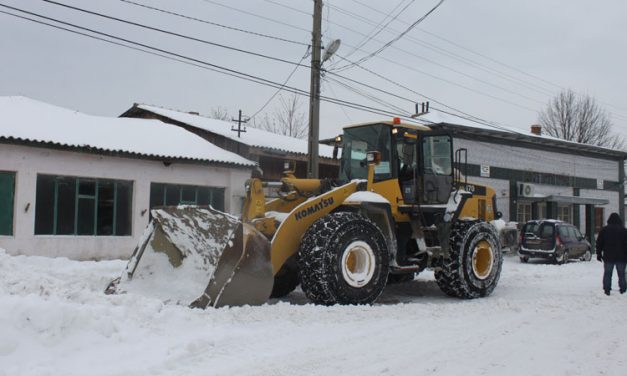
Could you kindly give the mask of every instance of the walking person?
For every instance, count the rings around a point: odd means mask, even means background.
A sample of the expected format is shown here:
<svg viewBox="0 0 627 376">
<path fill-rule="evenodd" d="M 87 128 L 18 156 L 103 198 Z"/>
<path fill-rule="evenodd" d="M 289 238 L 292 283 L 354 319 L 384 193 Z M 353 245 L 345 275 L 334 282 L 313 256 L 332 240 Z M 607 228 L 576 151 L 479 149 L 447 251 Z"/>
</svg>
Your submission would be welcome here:
<svg viewBox="0 0 627 376">
<path fill-rule="evenodd" d="M 598 235 L 596 243 L 596 251 L 598 261 L 603 261 L 604 265 L 603 288 L 606 295 L 610 295 L 613 270 L 616 269 L 618 276 L 620 293 L 623 294 L 627 291 L 627 285 L 625 273 L 627 262 L 627 231 L 621 218 L 618 213 L 612 213 L 607 220 L 607 225 L 601 229 Z"/>
</svg>

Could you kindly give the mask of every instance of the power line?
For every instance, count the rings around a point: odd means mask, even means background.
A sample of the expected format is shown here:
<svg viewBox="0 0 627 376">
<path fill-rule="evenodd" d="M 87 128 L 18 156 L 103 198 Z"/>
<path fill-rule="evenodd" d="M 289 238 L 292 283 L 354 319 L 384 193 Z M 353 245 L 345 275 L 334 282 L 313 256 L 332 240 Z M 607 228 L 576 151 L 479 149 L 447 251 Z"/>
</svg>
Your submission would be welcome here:
<svg viewBox="0 0 627 376">
<path fill-rule="evenodd" d="M 386 43 L 375 51 L 359 59 L 356 63 L 358 64 L 362 63 L 379 54 L 399 40 L 427 18 L 430 15 L 439 7 L 440 7 L 444 0 L 440 0 L 434 7 L 421 17 L 414 22 L 405 30 L 396 37 Z M 346 66 L 337 68 L 339 70 L 345 69 L 350 67 L 351 65 Z"/>
<path fill-rule="evenodd" d="M 263 16 L 241 9 L 228 5 L 224 4 L 211 0 L 201 0 L 207 3 L 211 4 L 240 13 L 248 15 L 257 18 L 265 20 L 270 22 L 288 27 L 297 30 L 303 31 L 310 35 L 311 31 L 307 29 L 278 20 Z"/>
<path fill-rule="evenodd" d="M 502 130 L 511 131 L 510 129 L 467 113 L 446 104 L 440 101 L 416 91 L 404 85 L 360 65 L 355 65 L 359 68 L 382 79 L 387 82 L 404 89 L 417 95 L 426 98 L 451 110 L 460 113 L 458 114 L 452 114 L 440 109 L 435 108 L 432 106 L 433 109 L 469 120 L 496 128 Z M 372 86 L 359 81 L 351 79 L 333 72 L 327 72 L 331 74 L 352 82 L 396 97 L 413 103 L 418 102 Z M 344 58 L 340 55 L 336 55 L 342 59 Z"/>
<path fill-rule="evenodd" d="M 421 28 L 417 28 L 422 32 L 435 38 L 450 44 L 458 48 L 490 61 L 504 67 L 517 72 L 526 76 L 550 85 L 561 90 L 565 89 L 563 86 L 552 82 L 544 78 L 527 72 L 514 66 L 503 62 L 481 53 L 464 46 L 449 39 L 443 37 L 437 34 Z M 366 8 L 374 11 L 383 14 L 384 12 L 361 1 L 357 0 L 350 0 Z M 621 111 L 627 111 L 627 109 L 619 107 L 610 103 L 603 101 L 599 101 L 602 103 Z M 398 21 L 404 24 L 409 24 L 408 22 L 401 20 Z M 541 89 L 549 91 L 553 96 L 553 92 L 543 88 Z M 333 7 L 337 9 L 337 6 Z"/>
<path fill-rule="evenodd" d="M 473 50 L 441 36 L 435 33 L 419 28 L 420 31 L 424 33 L 446 42 L 466 51 L 491 61 L 512 70 L 514 70 L 520 73 L 558 88 L 562 87 L 558 85 L 548 81 L 543 78 L 530 74 L 520 69 L 505 63 L 499 61 L 481 53 L 477 52 Z M 350 0 L 364 7 L 379 13 L 382 13 L 382 11 L 367 4 L 362 1 L 356 0 Z M 409 24 L 408 22 L 401 20 L 398 21 L 404 24 Z"/>
<path fill-rule="evenodd" d="M 249 117 L 249 119 L 252 119 L 262 111 L 263 111 L 270 102 L 278 95 L 280 91 L 282 91 L 285 86 L 299 67 L 303 60 L 309 55 L 310 51 L 310 47 L 308 47 L 306 52 L 303 56 L 299 62 L 299 65 L 296 65 L 283 83 L 271 97 L 263 104 L 261 108 L 255 112 L 252 116 Z"/>
<path fill-rule="evenodd" d="M 147 9 L 182 18 L 202 23 L 248 34 L 266 38 L 280 41 L 305 46 L 309 46 L 309 44 L 303 42 L 297 41 L 262 33 L 226 25 L 190 16 L 170 11 L 156 7 L 143 4 L 128 0 L 119 0 L 122 2 Z"/>
<path fill-rule="evenodd" d="M 516 77 L 497 70 L 484 64 L 482 64 L 455 53 L 419 39 L 412 36 L 407 36 L 406 39 L 414 44 L 419 45 L 440 54 L 444 55 L 472 66 L 487 73 L 496 75 L 502 78 L 520 85 L 544 95 L 554 95 L 553 91 L 545 88 L 533 83 L 528 82 Z M 338 6 L 333 5 L 332 7 L 337 11 L 358 20 L 373 26 L 376 22 L 356 13 L 349 11 Z M 354 30 L 346 28 L 349 30 L 357 34 L 362 34 Z M 373 8 L 370 8 L 382 14 L 384 13 Z M 407 24 L 407 23 L 399 19 L 399 22 Z M 390 27 L 390 31 L 397 31 Z"/>
<path fill-rule="evenodd" d="M 213 42 L 206 40 L 162 29 L 146 25 L 131 21 L 108 15 L 65 4 L 51 0 L 42 0 L 42 1 L 70 9 L 89 14 L 119 22 L 154 31 L 205 44 L 230 50 L 250 55 L 293 65 L 298 65 L 298 63 L 284 59 L 271 56 L 222 44 Z"/>
<path fill-rule="evenodd" d="M 401 0 L 379 23 L 375 25 L 374 29 L 369 33 L 358 43 L 356 47 L 355 47 L 344 56 L 348 57 L 357 50 L 361 48 L 378 35 L 384 30 L 395 20 L 411 5 L 416 1 L 414 0 L 409 1 L 400 11 L 396 12 L 401 6 L 406 0 Z M 392 18 L 392 13 L 396 13 Z M 381 26 L 384 22 L 385 22 L 385 25 Z"/>
<path fill-rule="evenodd" d="M 509 100 L 490 94 L 481 91 L 459 83 L 427 72 L 401 63 L 393 59 L 382 56 L 376 56 L 380 59 L 390 63 L 435 79 L 466 90 L 495 100 L 535 113 L 537 113 L 537 110 Z M 544 105 L 544 102 L 539 101 L 495 84 L 488 82 L 433 61 L 429 60 L 410 51 L 392 46 L 395 49 L 405 54 L 421 59 L 426 60 L 435 65 L 442 67 L 486 85 L 491 86 L 504 91 Z M 267 1 L 291 10 L 306 14 L 306 12 L 297 9 L 274 1 L 266 0 Z M 366 35 L 362 33 L 349 28 L 340 24 L 335 24 L 336 26 L 361 35 Z M 353 48 L 354 46 L 346 43 L 342 43 L 346 46 Z"/>
<path fill-rule="evenodd" d="M 412 115 L 408 111 L 374 96 L 356 88 L 350 85 L 338 80 L 331 77 L 326 77 L 326 79 L 331 81 L 358 95 L 370 100 L 378 104 L 398 112 L 400 114 L 404 114 L 408 117 Z"/>
<path fill-rule="evenodd" d="M 181 59 L 193 63 L 192 65 L 197 66 L 201 65 L 204 69 L 208 69 L 213 71 L 259 84 L 276 88 L 282 88 L 281 84 L 264 78 L 221 66 L 149 45 L 95 30 L 66 22 L 0 3 L 0 7 L 8 9 L 44 19 L 113 39 L 158 52 L 158 54 L 148 52 L 156 56 L 163 54 L 175 57 L 173 60 L 183 62 L 178 59 Z M 336 98 L 321 96 L 321 100 L 330 103 L 380 115 L 392 117 L 398 114 L 385 110 L 365 105 Z M 26 17 L 19 16 L 8 12 L 2 12 L 5 14 L 53 27 L 80 35 L 87 36 L 79 32 L 43 22 Z M 310 96 L 307 91 L 289 86 L 284 85 L 283 90 L 289 91 L 302 96 Z M 413 119 L 406 117 L 406 121 L 413 122 L 417 122 Z M 147 52 L 139 48 L 129 47 L 138 51 Z M 120 46 L 128 47 L 120 43 L 112 43 Z M 94 39 L 102 39 L 90 37 Z"/>
</svg>

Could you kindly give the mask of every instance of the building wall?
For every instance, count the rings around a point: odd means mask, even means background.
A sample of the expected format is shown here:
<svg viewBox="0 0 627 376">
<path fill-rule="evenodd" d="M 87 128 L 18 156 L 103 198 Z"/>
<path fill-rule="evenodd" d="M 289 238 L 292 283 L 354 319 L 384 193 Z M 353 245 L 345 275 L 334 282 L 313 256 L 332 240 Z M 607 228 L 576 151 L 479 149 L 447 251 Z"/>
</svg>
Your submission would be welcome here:
<svg viewBox="0 0 627 376">
<path fill-rule="evenodd" d="M 592 185 L 602 185 L 605 189 L 593 189 L 589 187 L 580 189 L 579 195 L 583 197 L 607 199 L 610 203 L 604 206 L 604 222 L 611 212 L 618 211 L 618 187 L 612 186 L 619 180 L 618 161 L 580 156 L 579 155 L 539 150 L 488 142 L 456 138 L 454 142 L 456 148 L 466 148 L 468 152 L 468 164 L 474 164 L 529 172 L 529 176 L 535 173 L 553 174 L 579 178 L 592 179 Z M 516 221 L 516 216 L 511 214 L 510 205 L 512 199 L 516 202 L 516 194 L 512 192 L 512 182 L 517 182 L 516 178 L 508 179 L 489 177 L 468 176 L 468 180 L 492 186 L 496 190 L 498 210 L 502 212 L 505 220 Z M 568 185 L 542 184 L 546 182 L 531 182 L 534 187 L 536 196 L 562 195 L 567 196 L 573 196 L 575 186 L 573 178 L 573 184 Z M 585 207 L 580 205 L 579 214 L 580 229 L 585 227 Z"/>
<path fill-rule="evenodd" d="M 0 236 L 0 248 L 4 248 L 9 254 L 36 255 L 56 257 L 61 256 L 79 260 L 126 258 L 130 256 L 148 222 L 150 183 L 155 182 L 220 187 L 225 188 L 225 210 L 235 214 L 240 214 L 244 195 L 244 182 L 250 175 L 250 169 L 221 167 L 176 163 L 165 166 L 162 162 L 87 154 L 83 153 L 14 145 L 4 145 L 0 146 L 0 170 L 16 171 L 15 188 L 13 236 Z M 34 235 L 37 173 L 58 175 L 127 180 L 133 181 L 132 220 L 132 236 L 70 236 Z"/>
<path fill-rule="evenodd" d="M 490 166 L 568 175 L 616 181 L 618 180 L 618 165 L 616 161 L 579 156 L 574 154 L 559 153 L 513 146 L 462 139 L 454 139 L 455 148 L 468 148 L 468 163 L 485 164 Z"/>
<path fill-rule="evenodd" d="M 581 196 L 588 197 L 595 195 L 594 197 L 599 198 L 605 199 L 609 200 L 609 204 L 600 207 L 604 208 L 603 219 L 603 227 L 607 222 L 607 220 L 612 212 L 618 212 L 619 206 L 618 193 L 614 192 L 601 191 L 595 190 L 581 190 Z M 582 216 L 582 224 L 583 222 L 584 217 Z"/>
</svg>

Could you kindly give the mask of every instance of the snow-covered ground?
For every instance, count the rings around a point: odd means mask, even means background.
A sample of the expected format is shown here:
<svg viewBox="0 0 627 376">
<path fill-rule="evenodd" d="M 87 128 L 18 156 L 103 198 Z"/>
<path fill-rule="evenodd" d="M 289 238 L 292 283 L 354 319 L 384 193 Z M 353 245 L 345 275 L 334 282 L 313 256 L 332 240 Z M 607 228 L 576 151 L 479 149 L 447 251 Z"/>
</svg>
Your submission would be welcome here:
<svg viewBox="0 0 627 376">
<path fill-rule="evenodd" d="M 601 287 L 601 263 L 572 262 L 564 266 L 538 263 L 520 264 L 516 257 L 506 257 L 500 284 L 490 298 L 466 301 L 445 297 L 435 284 L 432 273 L 426 272 L 413 282 L 388 287 L 376 305 L 323 307 L 307 304 L 302 292 L 297 291 L 286 299 L 261 306 L 207 310 L 193 310 L 134 295 L 108 296 L 101 293 L 111 278 L 119 275 L 125 265 L 124 261 L 83 262 L 37 257 L 11 257 L 0 251 L 0 375 L 317 375 L 432 375 L 627 375 L 627 295 L 619 295 L 615 288 L 611 297 L 603 295 Z"/>
</svg>

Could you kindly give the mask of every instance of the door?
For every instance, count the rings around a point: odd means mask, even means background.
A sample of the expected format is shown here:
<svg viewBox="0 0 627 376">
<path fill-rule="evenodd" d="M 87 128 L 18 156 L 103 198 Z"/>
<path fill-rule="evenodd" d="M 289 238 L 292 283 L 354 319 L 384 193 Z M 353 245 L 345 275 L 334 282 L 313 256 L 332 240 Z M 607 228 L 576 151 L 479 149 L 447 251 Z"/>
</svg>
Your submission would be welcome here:
<svg viewBox="0 0 627 376">
<path fill-rule="evenodd" d="M 576 240 L 577 246 L 577 251 L 576 256 L 579 257 L 583 256 L 583 254 L 587 251 L 588 247 L 588 245 L 584 237 L 581 233 L 576 227 L 572 227 L 571 230 L 572 228 L 573 235 Z"/>
<path fill-rule="evenodd" d="M 439 135 L 427 135 L 423 136 L 420 144 L 422 162 L 421 165 L 423 181 L 422 188 L 422 203 L 427 204 L 447 204 L 453 184 L 453 158 L 452 141 L 450 136 L 445 134 Z"/>
<path fill-rule="evenodd" d="M 595 233 L 598 234 L 603 226 L 604 224 L 604 220 L 603 222 L 604 216 L 604 209 L 602 208 L 596 207 L 594 208 L 595 224 Z"/>
<path fill-rule="evenodd" d="M 571 226 L 561 225 L 558 228 L 558 233 L 561 241 L 566 251 L 568 251 L 570 257 L 576 256 L 577 252 L 577 242 L 574 237 L 574 233 L 571 229 Z"/>
<path fill-rule="evenodd" d="M 543 222 L 536 226 L 529 226 L 524 229 L 523 243 L 523 247 L 527 249 L 544 250 L 551 250 L 555 248 L 555 233 L 556 229 L 554 224 L 550 222 Z"/>
</svg>

